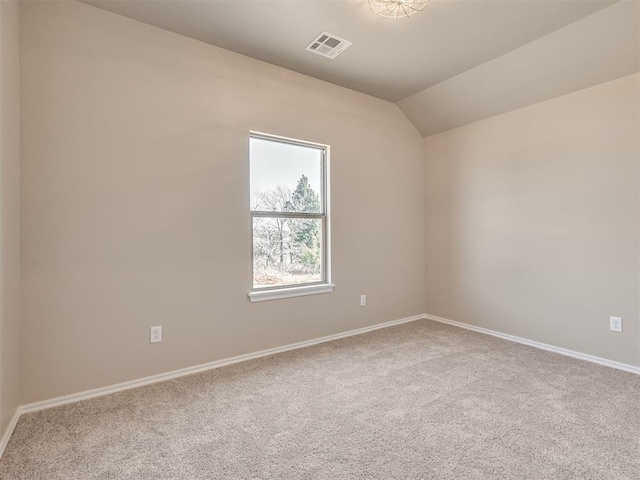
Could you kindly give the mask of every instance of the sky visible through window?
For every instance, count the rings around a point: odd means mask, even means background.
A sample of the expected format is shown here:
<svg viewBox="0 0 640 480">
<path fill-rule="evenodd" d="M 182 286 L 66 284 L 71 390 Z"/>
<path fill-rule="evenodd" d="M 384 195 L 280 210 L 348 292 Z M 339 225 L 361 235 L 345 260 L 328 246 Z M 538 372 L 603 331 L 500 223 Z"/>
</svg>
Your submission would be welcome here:
<svg viewBox="0 0 640 480">
<path fill-rule="evenodd" d="M 289 144 L 257 138 L 250 138 L 250 168 L 251 206 L 253 210 L 258 203 L 258 193 L 272 191 L 282 185 L 292 192 L 296 187 L 302 175 L 306 176 L 312 189 L 317 193 L 321 193 L 322 171 L 322 149 Z"/>
</svg>

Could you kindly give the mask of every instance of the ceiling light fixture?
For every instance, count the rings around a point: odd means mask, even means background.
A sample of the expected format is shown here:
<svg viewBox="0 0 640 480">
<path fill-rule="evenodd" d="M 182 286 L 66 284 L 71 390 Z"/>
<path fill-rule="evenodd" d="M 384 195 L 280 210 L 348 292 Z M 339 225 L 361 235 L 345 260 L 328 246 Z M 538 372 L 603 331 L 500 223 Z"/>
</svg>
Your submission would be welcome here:
<svg viewBox="0 0 640 480">
<path fill-rule="evenodd" d="M 397 19 L 401 17 L 410 17 L 415 13 L 423 10 L 429 0 L 368 0 L 369 6 L 374 13 L 382 17 Z"/>
</svg>

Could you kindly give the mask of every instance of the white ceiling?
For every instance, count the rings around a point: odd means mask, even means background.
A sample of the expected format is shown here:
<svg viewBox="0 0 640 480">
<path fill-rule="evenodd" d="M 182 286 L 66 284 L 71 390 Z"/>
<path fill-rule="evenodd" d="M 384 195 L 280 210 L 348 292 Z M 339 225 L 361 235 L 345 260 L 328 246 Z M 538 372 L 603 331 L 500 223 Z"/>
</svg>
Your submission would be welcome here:
<svg viewBox="0 0 640 480">
<path fill-rule="evenodd" d="M 401 100 L 502 55 L 612 4 L 617 0 L 431 0 L 424 11 L 408 19 L 393 20 L 380 18 L 371 13 L 365 0 L 81 0 L 86 3 L 239 53 L 394 102 Z M 352 46 L 333 61 L 304 50 L 306 46 L 322 29 L 352 42 Z"/>
<path fill-rule="evenodd" d="M 424 11 L 409 19 L 391 20 L 378 17 L 370 11 L 366 0 L 79 0 L 88 4 L 270 63 L 396 103 L 421 133 L 428 136 L 640 71 L 640 0 L 431 0 Z M 305 47 L 323 30 L 354 43 L 334 61 L 306 51 Z"/>
<path fill-rule="evenodd" d="M 425 137 L 493 116 L 547 100 L 638 72 L 640 68 L 640 2 L 636 0 L 624 0 L 559 30 L 402 100 L 398 104 L 404 113 Z"/>
</svg>

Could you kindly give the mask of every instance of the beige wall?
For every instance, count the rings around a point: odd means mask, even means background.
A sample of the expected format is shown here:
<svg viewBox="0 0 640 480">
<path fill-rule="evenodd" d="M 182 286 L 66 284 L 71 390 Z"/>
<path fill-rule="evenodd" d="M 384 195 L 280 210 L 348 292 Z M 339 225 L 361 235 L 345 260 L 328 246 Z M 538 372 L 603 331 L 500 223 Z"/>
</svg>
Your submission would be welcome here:
<svg viewBox="0 0 640 480">
<path fill-rule="evenodd" d="M 426 312 L 435 315 L 635 365 L 640 365 L 640 339 L 638 315 L 639 216 L 640 102 L 640 76 L 636 74 L 444 133 L 426 139 Z M 624 317 L 624 334 L 609 333 L 609 315 Z"/>
<path fill-rule="evenodd" d="M 20 322 L 20 166 L 19 155 L 20 139 L 19 124 L 20 120 L 19 103 L 19 27 L 18 2 L 1 0 L 0 5 L 0 439 L 20 403 Z"/>
<path fill-rule="evenodd" d="M 634 75 L 437 135 L 424 141 L 394 105 L 74 2 L 26 2 L 21 5 L 22 101 L 22 400 L 23 404 L 421 313 L 428 313 L 640 366 L 639 286 L 639 75 Z M 331 144 L 334 293 L 252 304 L 245 298 L 251 282 L 248 204 L 248 133 L 249 129 Z M 16 335 L 18 323 L 12 320 L 7 337 L 3 302 L 1 406 L 4 424 L 18 401 L 16 369 L 17 342 L 5 343 Z M 18 216 L 5 216 L 5 208 L 17 208 L 17 182 L 7 191 L 3 180 L 3 262 L 6 257 L 5 218 L 17 225 Z M 621 335 L 608 332 L 608 315 L 624 316 L 625 332 Z M 148 345 L 149 326 L 164 325 L 164 342 Z M 15 227 L 8 243 L 19 259 Z M 368 294 L 368 307 L 358 307 L 360 293 Z M 17 145 L 11 172 L 17 178 Z M 6 88 L 3 59 L 2 100 Z"/>
<path fill-rule="evenodd" d="M 27 403 L 413 315 L 424 312 L 423 201 L 423 140 L 397 106 L 78 3 L 24 3 L 21 11 L 22 95 L 23 309 L 22 402 Z M 248 181 L 248 131 L 252 129 L 331 145 L 333 256 L 334 293 L 251 304 L 246 296 L 251 283 Z M 163 325 L 164 342 L 149 346 L 148 336 L 151 325 Z M 359 307 L 359 294 L 368 294 L 368 307 Z"/>
</svg>

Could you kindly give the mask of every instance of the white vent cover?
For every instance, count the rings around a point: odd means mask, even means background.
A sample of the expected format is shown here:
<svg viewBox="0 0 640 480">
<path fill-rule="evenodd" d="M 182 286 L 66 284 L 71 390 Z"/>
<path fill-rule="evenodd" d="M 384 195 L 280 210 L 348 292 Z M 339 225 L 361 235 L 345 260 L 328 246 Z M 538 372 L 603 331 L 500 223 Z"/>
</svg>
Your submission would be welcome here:
<svg viewBox="0 0 640 480">
<path fill-rule="evenodd" d="M 329 33 L 322 31 L 306 48 L 306 50 L 313 52 L 331 59 L 335 58 L 351 45 L 352 43 Z"/>
</svg>

